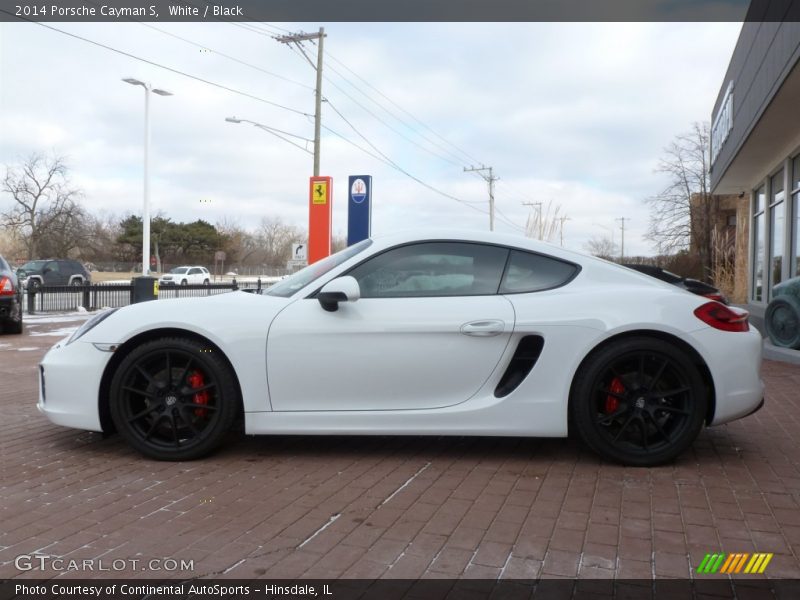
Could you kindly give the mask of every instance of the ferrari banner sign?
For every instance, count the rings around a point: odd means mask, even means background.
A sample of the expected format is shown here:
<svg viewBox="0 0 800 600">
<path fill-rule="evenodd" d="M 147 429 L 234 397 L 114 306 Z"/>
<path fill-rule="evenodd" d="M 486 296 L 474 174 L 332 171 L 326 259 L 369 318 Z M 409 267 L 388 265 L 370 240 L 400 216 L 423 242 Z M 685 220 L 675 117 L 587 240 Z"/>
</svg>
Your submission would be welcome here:
<svg viewBox="0 0 800 600">
<path fill-rule="evenodd" d="M 307 254 L 309 265 L 330 255 L 331 251 L 332 211 L 332 199 L 331 195 L 332 183 L 332 177 L 311 177 L 309 191 L 309 229 Z"/>
</svg>

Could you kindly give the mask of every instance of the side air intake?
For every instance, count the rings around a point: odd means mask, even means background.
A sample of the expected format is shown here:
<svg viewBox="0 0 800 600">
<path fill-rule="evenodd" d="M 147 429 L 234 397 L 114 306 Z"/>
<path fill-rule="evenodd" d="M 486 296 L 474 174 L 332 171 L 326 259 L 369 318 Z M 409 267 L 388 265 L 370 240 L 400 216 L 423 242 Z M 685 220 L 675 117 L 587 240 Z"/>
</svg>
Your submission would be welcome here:
<svg viewBox="0 0 800 600">
<path fill-rule="evenodd" d="M 507 369 L 503 375 L 494 393 L 497 398 L 506 396 L 516 389 L 530 372 L 540 356 L 543 347 L 544 341 L 542 337 L 537 335 L 524 336 L 520 341 Z"/>
</svg>

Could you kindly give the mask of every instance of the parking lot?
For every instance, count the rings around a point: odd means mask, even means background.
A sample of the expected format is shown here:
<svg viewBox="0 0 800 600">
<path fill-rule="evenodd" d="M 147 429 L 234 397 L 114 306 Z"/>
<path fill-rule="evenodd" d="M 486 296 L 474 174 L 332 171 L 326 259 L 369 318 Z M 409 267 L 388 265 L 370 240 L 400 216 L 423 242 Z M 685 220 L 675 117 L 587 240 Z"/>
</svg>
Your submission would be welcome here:
<svg viewBox="0 0 800 600">
<path fill-rule="evenodd" d="M 393 578 L 448 577 L 507 578 L 559 577 L 647 579 L 657 577 L 720 579 L 728 575 L 696 575 L 695 570 L 708 552 L 775 553 L 764 576 L 800 579 L 800 367 L 765 361 L 766 405 L 759 413 L 741 421 L 704 431 L 692 449 L 674 465 L 653 469 L 626 468 L 603 463 L 573 440 L 377 437 L 235 436 L 217 455 L 199 462 L 161 463 L 139 457 L 118 439 L 54 426 L 36 411 L 37 388 L 35 366 L 49 346 L 79 323 L 81 317 L 47 317 L 29 321 L 24 336 L 0 336 L 0 471 L 0 577 L 42 578 L 60 574 L 49 562 L 45 571 L 18 569 L 20 555 L 42 555 L 70 560 L 100 559 L 121 569 L 66 571 L 66 577 L 301 577 Z"/>
</svg>

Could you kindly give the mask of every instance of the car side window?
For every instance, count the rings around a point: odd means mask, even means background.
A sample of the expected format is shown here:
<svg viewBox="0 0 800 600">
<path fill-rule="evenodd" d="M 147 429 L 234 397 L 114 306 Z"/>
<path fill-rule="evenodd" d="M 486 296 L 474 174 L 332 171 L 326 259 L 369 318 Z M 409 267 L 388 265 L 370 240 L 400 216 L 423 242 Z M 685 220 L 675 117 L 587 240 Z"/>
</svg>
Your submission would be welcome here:
<svg viewBox="0 0 800 600">
<path fill-rule="evenodd" d="M 200 273 L 200 270 L 196 268 L 193 268 L 189 270 L 188 274 L 190 275 L 194 275 Z"/>
<path fill-rule="evenodd" d="M 427 242 L 394 248 L 366 261 L 349 272 L 359 283 L 362 298 L 425 297 L 487 295 L 496 294 L 509 251 L 505 248 L 475 243 L 447 242 Z"/>
<path fill-rule="evenodd" d="M 58 262 L 56 261 L 52 261 L 48 263 L 47 262 L 46 268 L 55 273 L 59 273 L 60 271 L 60 267 Z"/>
<path fill-rule="evenodd" d="M 512 250 L 509 259 L 509 263 L 500 287 L 500 293 L 520 293 L 540 291 L 550 289 L 561 286 L 573 278 L 578 271 L 578 266 L 555 258 L 522 251 Z"/>
</svg>

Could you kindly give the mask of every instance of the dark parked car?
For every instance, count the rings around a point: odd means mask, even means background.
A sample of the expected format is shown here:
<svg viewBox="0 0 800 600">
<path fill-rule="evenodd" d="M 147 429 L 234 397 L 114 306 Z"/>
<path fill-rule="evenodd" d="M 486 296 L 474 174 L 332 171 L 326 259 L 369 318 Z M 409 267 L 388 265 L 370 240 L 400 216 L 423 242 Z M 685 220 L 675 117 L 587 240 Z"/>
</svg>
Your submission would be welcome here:
<svg viewBox="0 0 800 600">
<path fill-rule="evenodd" d="M 22 315 L 22 289 L 18 282 L 17 276 L 2 256 L 0 256 L 0 330 L 7 333 L 13 333 L 18 334 L 22 333 L 23 328 Z"/>
<path fill-rule="evenodd" d="M 633 269 L 686 290 L 697 295 L 703 296 L 723 303 L 727 305 L 728 301 L 722 293 L 716 288 L 710 285 L 695 279 L 682 277 L 671 272 L 655 266 L 638 264 L 624 264 L 623 266 Z"/>
<path fill-rule="evenodd" d="M 767 333 L 774 345 L 780 347 L 800 349 L 800 277 L 795 277 L 773 287 L 773 299 L 767 307 L 765 314 L 765 324 Z"/>
<path fill-rule="evenodd" d="M 90 274 L 79 261 L 67 259 L 45 259 L 28 261 L 16 271 L 19 277 L 29 289 L 35 289 L 43 285 L 80 285 L 91 280 Z"/>
</svg>

